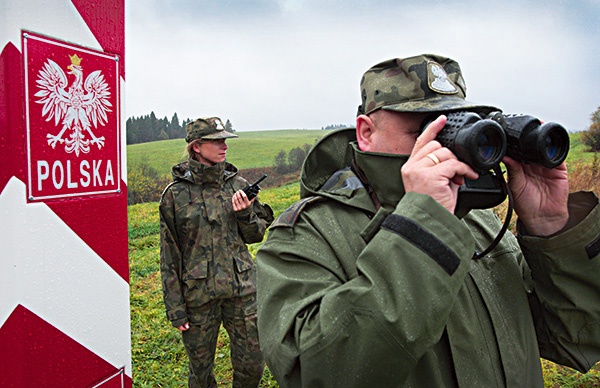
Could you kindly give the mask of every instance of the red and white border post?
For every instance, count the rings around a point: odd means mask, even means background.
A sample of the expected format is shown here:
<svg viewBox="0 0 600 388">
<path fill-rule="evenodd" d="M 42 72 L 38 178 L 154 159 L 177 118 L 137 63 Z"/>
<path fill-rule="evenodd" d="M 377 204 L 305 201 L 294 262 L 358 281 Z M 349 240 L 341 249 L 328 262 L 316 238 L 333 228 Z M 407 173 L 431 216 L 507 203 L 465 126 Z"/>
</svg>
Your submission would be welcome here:
<svg viewBox="0 0 600 388">
<path fill-rule="evenodd" d="M 132 387 L 127 234 L 127 197 L 123 94 L 125 77 L 124 0 L 0 0 L 0 203 L 0 387 Z"/>
</svg>

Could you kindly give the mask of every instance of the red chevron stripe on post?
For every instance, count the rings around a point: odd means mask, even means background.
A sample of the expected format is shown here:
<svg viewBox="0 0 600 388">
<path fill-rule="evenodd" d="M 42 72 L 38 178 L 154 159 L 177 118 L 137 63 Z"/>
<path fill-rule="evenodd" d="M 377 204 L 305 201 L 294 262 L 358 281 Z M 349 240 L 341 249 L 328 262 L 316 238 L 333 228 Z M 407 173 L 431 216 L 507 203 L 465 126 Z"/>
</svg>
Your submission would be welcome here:
<svg viewBox="0 0 600 388">
<path fill-rule="evenodd" d="M 125 79 L 124 0 L 70 0 L 51 2 L 40 0 L 0 0 L 0 50 L 0 387 L 132 387 L 128 261 L 127 250 L 127 197 L 123 94 Z"/>
</svg>

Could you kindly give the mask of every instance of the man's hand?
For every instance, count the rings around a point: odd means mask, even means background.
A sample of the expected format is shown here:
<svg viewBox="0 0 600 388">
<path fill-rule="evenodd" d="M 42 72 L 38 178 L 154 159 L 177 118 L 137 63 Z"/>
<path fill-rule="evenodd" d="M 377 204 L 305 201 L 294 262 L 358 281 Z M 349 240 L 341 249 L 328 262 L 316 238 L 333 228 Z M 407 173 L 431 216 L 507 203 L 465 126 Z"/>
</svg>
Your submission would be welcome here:
<svg viewBox="0 0 600 388">
<path fill-rule="evenodd" d="M 415 192 L 429 195 L 453 214 L 456 206 L 459 188 L 464 182 L 464 178 L 477 179 L 479 175 L 468 165 L 458 160 L 456 156 L 447 148 L 434 139 L 446 124 L 446 117 L 442 115 L 430 124 L 417 139 L 415 145 L 409 158 L 402 168 L 402 176 L 406 192 Z"/>
<path fill-rule="evenodd" d="M 515 211 L 529 234 L 540 236 L 549 236 L 561 230 L 567 223 L 569 215 L 567 206 L 569 190 L 567 169 L 565 163 L 552 169 L 535 164 L 522 164 L 507 156 L 503 160 L 508 170 L 508 184 L 513 196 Z"/>
</svg>

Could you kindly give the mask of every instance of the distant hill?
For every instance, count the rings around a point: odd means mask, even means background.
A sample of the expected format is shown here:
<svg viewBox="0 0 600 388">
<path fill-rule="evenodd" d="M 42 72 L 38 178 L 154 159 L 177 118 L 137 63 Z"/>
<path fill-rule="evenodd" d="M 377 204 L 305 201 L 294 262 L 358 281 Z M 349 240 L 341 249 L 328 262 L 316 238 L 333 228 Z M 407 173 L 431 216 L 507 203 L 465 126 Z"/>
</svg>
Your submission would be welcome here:
<svg viewBox="0 0 600 388">
<path fill-rule="evenodd" d="M 290 149 L 307 144 L 313 145 L 316 141 L 329 132 L 322 130 L 271 130 L 267 131 L 259 131 L 237 132 L 239 138 L 226 140 L 229 147 L 227 160 L 235 165 L 240 169 L 256 168 L 273 166 L 275 157 L 281 150 L 288 153 Z M 171 166 L 187 158 L 185 152 L 186 143 L 184 139 L 174 139 L 161 141 L 127 145 L 127 161 L 128 169 L 138 165 L 143 161 L 155 169 L 161 174 L 170 174 Z"/>
</svg>

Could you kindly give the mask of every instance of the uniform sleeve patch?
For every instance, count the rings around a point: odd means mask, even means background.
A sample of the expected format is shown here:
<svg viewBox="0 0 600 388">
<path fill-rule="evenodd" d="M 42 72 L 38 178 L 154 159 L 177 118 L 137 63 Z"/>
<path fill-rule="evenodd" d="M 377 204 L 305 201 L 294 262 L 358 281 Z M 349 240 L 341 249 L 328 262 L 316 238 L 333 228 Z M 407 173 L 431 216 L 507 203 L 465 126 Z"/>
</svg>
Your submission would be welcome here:
<svg viewBox="0 0 600 388">
<path fill-rule="evenodd" d="M 597 256 L 600 252 L 600 236 L 598 237 L 597 237 L 595 241 L 586 246 L 586 250 L 588 257 L 590 260 Z"/>
<path fill-rule="evenodd" d="M 450 276 L 454 273 L 460 264 L 460 258 L 446 245 L 436 237 L 411 220 L 395 214 L 390 214 L 382 223 L 381 228 L 385 229 L 401 236 L 424 252 L 445 270 Z"/>
<path fill-rule="evenodd" d="M 273 223 L 270 228 L 283 227 L 293 227 L 297 221 L 301 213 L 306 206 L 312 203 L 321 201 L 325 199 L 325 198 L 318 196 L 312 196 L 300 200 L 292 205 L 282 213 L 279 216 Z"/>
</svg>

